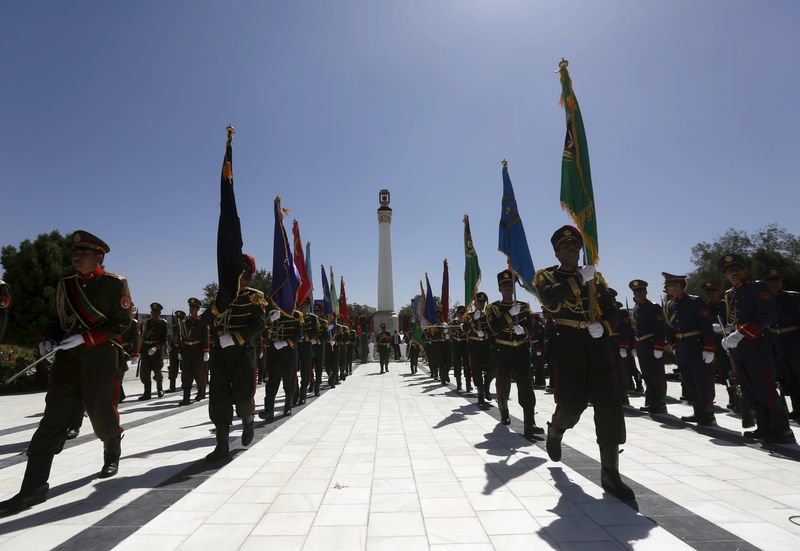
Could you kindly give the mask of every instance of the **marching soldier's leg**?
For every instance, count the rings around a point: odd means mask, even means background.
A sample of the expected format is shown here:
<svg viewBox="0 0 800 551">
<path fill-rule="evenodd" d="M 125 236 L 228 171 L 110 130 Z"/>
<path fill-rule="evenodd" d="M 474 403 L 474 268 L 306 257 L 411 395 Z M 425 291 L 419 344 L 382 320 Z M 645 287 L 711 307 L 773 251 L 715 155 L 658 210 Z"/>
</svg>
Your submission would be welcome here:
<svg viewBox="0 0 800 551">
<path fill-rule="evenodd" d="M 467 348 L 467 343 L 465 342 L 460 344 L 460 349 L 462 368 L 463 369 L 466 387 L 466 391 L 470 393 L 473 389 L 472 378 L 472 371 L 470 367 L 469 360 L 469 356 Z"/>
<path fill-rule="evenodd" d="M 271 349 L 269 355 L 267 380 L 265 387 L 264 411 L 259 413 L 259 417 L 270 423 L 274 418 L 274 403 L 281 380 L 283 356 L 281 351 Z"/>
<path fill-rule="evenodd" d="M 314 395 L 319 397 L 320 393 L 321 378 L 324 368 L 324 347 L 318 345 L 314 345 L 313 352 L 313 365 L 315 374 L 314 381 Z"/>
<path fill-rule="evenodd" d="M 496 351 L 497 369 L 497 378 L 496 385 L 498 406 L 500 411 L 501 423 L 505 425 L 510 425 L 510 416 L 508 408 L 508 402 L 510 394 L 511 383 L 511 379 L 514 367 L 513 362 L 515 358 L 513 352 L 505 347 L 501 347 Z"/>
<path fill-rule="evenodd" d="M 182 354 L 183 358 L 181 364 L 181 387 L 183 394 L 183 400 L 177 405 L 182 406 L 191 405 L 191 390 L 193 382 L 196 377 L 195 373 L 198 365 L 202 359 L 202 353 L 199 349 L 185 348 Z M 199 383 L 198 390 L 199 392 Z"/>
<path fill-rule="evenodd" d="M 197 367 L 196 377 L 197 389 L 197 394 L 194 402 L 198 402 L 205 399 L 209 381 L 209 362 L 202 360 L 205 356 L 205 351 Z"/>
<path fill-rule="evenodd" d="M 143 385 L 143 394 L 137 399 L 141 401 L 149 399 L 151 398 L 151 373 L 152 357 L 147 354 L 146 350 L 143 350 L 140 359 L 139 377 Z"/>
<path fill-rule="evenodd" d="M 529 439 L 533 439 L 536 435 L 544 433 L 544 429 L 537 426 L 535 420 L 535 410 L 536 400 L 533 385 L 533 374 L 530 362 L 530 355 L 528 350 L 523 346 L 519 346 L 514 352 L 516 357 L 514 361 L 515 362 L 514 377 L 516 381 L 518 397 L 519 402 L 523 409 L 524 425 L 524 436 Z"/>
<path fill-rule="evenodd" d="M 288 416 L 292 414 L 292 402 L 291 398 L 294 394 L 295 389 L 294 384 L 296 380 L 296 375 L 298 360 L 297 350 L 288 346 L 281 350 L 282 354 L 283 374 L 283 383 L 285 395 L 284 412 L 284 416 Z"/>
<path fill-rule="evenodd" d="M 251 347 L 238 347 L 234 352 L 236 359 L 236 364 L 232 370 L 231 394 L 235 408 L 236 414 L 242 421 L 242 442 L 243 446 L 249 446 L 254 436 L 254 416 L 255 408 L 254 397 L 257 384 L 257 376 L 256 353 L 255 349 Z"/>
<path fill-rule="evenodd" d="M 486 401 L 490 401 L 494 398 L 491 393 L 491 383 L 494 379 L 497 372 L 495 358 L 495 347 L 487 343 L 486 347 L 481 351 L 484 358 L 483 364 L 484 368 L 483 374 L 484 382 L 484 393 Z"/>
<path fill-rule="evenodd" d="M 229 357 L 230 352 L 215 346 L 210 356 L 209 367 L 211 374 L 210 383 L 209 412 L 211 421 L 214 423 L 217 443 L 215 449 L 206 456 L 206 461 L 212 462 L 227 458 L 229 454 L 229 428 L 232 422 L 233 414 L 233 405 L 231 399 L 232 365 L 234 359 Z"/>
<path fill-rule="evenodd" d="M 79 409 L 78 407 L 70 420 L 66 438 L 68 440 L 76 438 L 80 434 L 80 430 L 82 426 L 84 418 L 85 408 L 81 402 Z"/>
<path fill-rule="evenodd" d="M 563 337 L 563 342 L 558 342 L 553 348 L 554 363 L 570 366 L 570 369 L 563 369 L 559 370 L 557 383 L 554 389 L 555 410 L 551 420 L 548 424 L 546 449 L 551 460 L 560 462 L 561 456 L 561 442 L 564 432 L 577 424 L 583 411 L 587 407 L 589 395 L 587 370 L 589 365 L 589 361 L 586 350 L 581 346 L 570 346 L 571 342 L 582 338 L 582 334 L 569 339 L 571 333 L 585 330 L 563 327 L 559 329 Z"/>
<path fill-rule="evenodd" d="M 737 366 L 743 364 L 751 391 L 757 404 L 757 419 L 758 429 L 765 441 L 771 443 L 795 443 L 795 437 L 789 426 L 788 416 L 778 395 L 775 386 L 775 375 L 774 360 L 768 343 L 762 338 L 741 351 L 737 350 Z M 738 360 L 741 355 L 743 360 Z"/>
<path fill-rule="evenodd" d="M 180 368 L 181 362 L 179 358 L 177 349 L 173 346 L 169 354 L 168 376 L 169 378 L 169 387 L 166 392 L 176 392 L 176 382 Z"/>
<path fill-rule="evenodd" d="M 469 360 L 469 368 L 472 373 L 472 378 L 474 381 L 478 396 L 478 402 L 479 406 L 485 405 L 483 374 L 482 366 L 483 366 L 480 349 L 482 343 L 478 342 L 471 342 L 468 344 Z"/>
<path fill-rule="evenodd" d="M 153 361 L 152 367 L 153 371 L 153 377 L 156 383 L 157 395 L 159 398 L 164 396 L 163 387 L 163 353 L 161 348 L 158 348 L 152 357 Z"/>
</svg>

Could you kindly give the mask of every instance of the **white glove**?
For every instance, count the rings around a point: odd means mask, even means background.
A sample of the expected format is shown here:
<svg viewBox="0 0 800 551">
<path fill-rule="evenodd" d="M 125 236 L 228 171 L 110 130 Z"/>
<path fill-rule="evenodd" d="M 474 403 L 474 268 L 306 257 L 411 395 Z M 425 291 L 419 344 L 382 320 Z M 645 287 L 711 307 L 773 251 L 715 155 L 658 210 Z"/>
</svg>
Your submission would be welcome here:
<svg viewBox="0 0 800 551">
<path fill-rule="evenodd" d="M 744 337 L 744 335 L 738 331 L 734 331 L 726 337 L 722 339 L 722 345 L 725 350 L 731 350 L 735 348 Z"/>
<path fill-rule="evenodd" d="M 733 327 L 731 324 L 727 324 L 725 327 L 725 332 L 729 334 L 732 332 L 733 332 Z"/>
<path fill-rule="evenodd" d="M 44 356 L 53 350 L 54 346 L 54 342 L 50 340 L 43 340 L 39 342 L 38 348 L 40 356 Z"/>
<path fill-rule="evenodd" d="M 150 356 L 154 355 L 157 350 L 157 348 L 155 347 L 150 347 L 147 352 L 148 356 Z"/>
<path fill-rule="evenodd" d="M 479 329 L 475 331 L 478 337 L 483 338 L 485 335 L 484 331 L 483 331 Z"/>
<path fill-rule="evenodd" d="M 517 324 L 515 324 L 512 329 L 513 329 L 514 334 L 518 335 L 522 335 L 526 332 L 525 331 L 523 327 Z"/>
<path fill-rule="evenodd" d="M 537 350 L 536 353 L 535 351 L 536 356 L 542 356 L 542 352 Z"/>
<path fill-rule="evenodd" d="M 288 345 L 287 341 L 283 340 L 278 340 L 273 343 L 273 345 L 276 350 L 280 350 Z"/>
<path fill-rule="evenodd" d="M 714 358 L 714 352 L 708 351 L 703 351 L 702 354 L 703 361 L 707 364 L 709 364 L 713 362 Z"/>
<path fill-rule="evenodd" d="M 514 316 L 518 315 L 520 312 L 520 308 L 519 306 L 516 302 L 509 310 L 509 315 Z"/>
<path fill-rule="evenodd" d="M 203 355 L 203 360 L 204 362 L 208 362 L 210 358 L 210 353 L 208 352 L 204 352 Z"/>
<path fill-rule="evenodd" d="M 259 352 L 258 355 L 258 359 L 263 359 L 264 355 L 264 352 Z"/>
<path fill-rule="evenodd" d="M 590 322 L 587 327 L 590 334 L 593 338 L 599 338 L 603 335 L 604 331 L 603 325 L 599 322 Z"/>
<path fill-rule="evenodd" d="M 586 265 L 579 269 L 579 273 L 583 281 L 583 283 L 587 283 L 594 279 L 595 273 L 595 269 L 593 265 Z"/>
<path fill-rule="evenodd" d="M 74 348 L 81 345 L 85 342 L 81 334 L 76 334 L 68 337 L 59 342 L 54 348 L 56 350 L 66 350 Z"/>
<path fill-rule="evenodd" d="M 478 320 L 480 318 L 481 312 L 477 310 L 473 312 L 473 316 L 472 316 L 474 320 Z"/>
<path fill-rule="evenodd" d="M 269 318 L 271 321 L 275 321 L 279 319 L 281 315 L 281 313 L 279 310 L 275 310 L 270 314 Z"/>
<path fill-rule="evenodd" d="M 637 353 L 635 348 L 632 348 L 631 351 L 633 358 L 637 358 Z"/>
<path fill-rule="evenodd" d="M 136 354 L 131 357 L 131 361 L 135 363 L 136 362 L 138 361 L 140 355 Z"/>
<path fill-rule="evenodd" d="M 234 345 L 234 341 L 233 336 L 229 333 L 224 333 L 219 336 L 219 343 L 222 348 L 225 348 Z"/>
<path fill-rule="evenodd" d="M 663 351 L 659 350 L 654 350 L 653 354 L 655 359 L 661 359 L 663 356 Z"/>
<path fill-rule="evenodd" d="M 628 357 L 628 353 L 626 348 L 619 348 L 619 354 L 621 358 L 626 358 Z"/>
<path fill-rule="evenodd" d="M 312 345 L 316 345 L 318 344 L 318 340 L 316 338 L 312 338 L 311 341 L 310 341 Z"/>
<path fill-rule="evenodd" d="M 181 353 L 177 353 L 179 354 L 177 356 L 179 361 L 182 361 L 182 357 Z"/>
<path fill-rule="evenodd" d="M 721 334 L 723 333 L 723 329 L 721 325 L 718 323 L 713 323 L 712 326 L 713 332 L 717 334 Z"/>
</svg>

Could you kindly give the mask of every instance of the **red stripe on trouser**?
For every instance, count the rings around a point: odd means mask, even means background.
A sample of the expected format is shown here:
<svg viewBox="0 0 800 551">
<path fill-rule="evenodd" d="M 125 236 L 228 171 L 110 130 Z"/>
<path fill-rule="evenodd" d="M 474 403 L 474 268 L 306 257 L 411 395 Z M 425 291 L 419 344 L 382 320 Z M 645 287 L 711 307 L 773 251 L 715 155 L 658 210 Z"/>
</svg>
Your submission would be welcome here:
<svg viewBox="0 0 800 551">
<path fill-rule="evenodd" d="M 769 408 L 772 409 L 776 407 L 777 394 L 774 388 L 774 383 L 772 379 L 769 367 L 769 363 L 768 358 L 765 357 L 762 364 L 764 372 L 766 383 L 766 390 L 768 397 Z"/>
</svg>

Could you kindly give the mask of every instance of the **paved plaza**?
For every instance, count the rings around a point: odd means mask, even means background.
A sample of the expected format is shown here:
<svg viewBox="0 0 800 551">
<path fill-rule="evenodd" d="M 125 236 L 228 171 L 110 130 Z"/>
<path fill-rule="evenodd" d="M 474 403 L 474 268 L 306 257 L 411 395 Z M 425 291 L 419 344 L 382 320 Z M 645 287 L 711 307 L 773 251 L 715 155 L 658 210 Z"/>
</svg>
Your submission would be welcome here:
<svg viewBox="0 0 800 551">
<path fill-rule="evenodd" d="M 667 415 L 653 419 L 626 408 L 628 436 L 619 469 L 637 494 L 638 511 L 603 492 L 599 485 L 600 465 L 590 407 L 564 439 L 563 462 L 549 462 L 542 442 L 532 443 L 522 438 L 522 412 L 516 400 L 511 403 L 512 426 L 501 426 L 497 409 L 479 410 L 474 395 L 461 395 L 431 379 L 423 368 L 413 376 L 406 363 L 394 362 L 389 373 L 380 376 L 377 364 L 360 365 L 345 382 L 269 425 L 257 424 L 256 441 L 246 450 L 239 444 L 240 424 L 234 421 L 230 462 L 210 466 L 201 459 L 215 446 L 206 401 L 178 409 L 179 393 L 144 402 L 135 401 L 141 387 L 129 370 L 125 386 L 130 396 L 120 408 L 125 433 L 119 475 L 103 481 L 95 477 L 102 463 L 102 443 L 94 437 L 87 418 L 80 436 L 55 458 L 48 502 L 0 521 L 0 545 L 4 551 L 49 549 L 252 550 L 492 550 L 741 549 L 800 550 L 800 450 L 796 445 L 765 447 L 741 439 L 739 418 L 717 412 L 718 428 L 696 430 L 678 421 L 692 409 L 674 399 Z M 17 492 L 25 466 L 24 451 L 43 409 L 44 393 L 3 396 L 0 400 L 0 500 Z M 537 423 L 543 427 L 554 409 L 553 396 L 537 388 Z M 263 402 L 263 384 L 255 394 L 259 411 Z M 678 396 L 679 384 L 670 382 L 670 396 Z M 643 405 L 643 397 L 633 396 L 632 406 Z"/>
</svg>

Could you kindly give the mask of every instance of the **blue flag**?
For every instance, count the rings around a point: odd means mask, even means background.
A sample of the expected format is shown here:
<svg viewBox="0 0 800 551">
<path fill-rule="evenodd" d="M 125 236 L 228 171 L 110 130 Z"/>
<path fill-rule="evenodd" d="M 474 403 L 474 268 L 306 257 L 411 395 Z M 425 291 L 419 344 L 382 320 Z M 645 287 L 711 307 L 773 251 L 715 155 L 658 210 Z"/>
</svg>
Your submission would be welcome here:
<svg viewBox="0 0 800 551">
<path fill-rule="evenodd" d="M 436 304 L 435 298 L 432 292 L 430 282 L 428 278 L 428 274 L 426 272 L 426 281 L 427 289 L 426 291 L 424 317 L 427 323 L 431 325 L 436 325 Z"/>
<path fill-rule="evenodd" d="M 321 265 L 322 286 L 323 290 L 323 295 L 324 313 L 327 319 L 332 315 L 333 311 L 332 303 L 330 293 L 330 288 L 328 284 L 328 280 L 326 272 L 324 265 Z"/>
<path fill-rule="evenodd" d="M 311 283 L 311 290 L 309 293 L 309 299 L 312 304 L 316 303 L 313 298 L 313 279 L 311 266 L 312 266 L 311 258 L 310 253 L 310 242 L 307 242 L 306 247 L 306 253 L 305 257 L 307 274 L 308 274 L 308 278 Z"/>
<path fill-rule="evenodd" d="M 295 309 L 300 280 L 293 261 L 291 244 L 288 240 L 283 223 L 283 212 L 280 206 L 280 197 L 275 197 L 274 208 L 275 222 L 274 233 L 272 279 L 272 284 L 269 297 L 272 304 L 285 315 L 292 316 Z"/>
<path fill-rule="evenodd" d="M 502 168 L 503 188 L 503 194 L 501 206 L 501 216 L 499 226 L 499 239 L 498 250 L 506 254 L 510 270 L 515 273 L 523 287 L 532 294 L 536 294 L 533 284 L 535 271 L 522 221 L 519 214 L 511 181 L 508 172 L 508 163 L 504 159 Z"/>
</svg>

